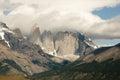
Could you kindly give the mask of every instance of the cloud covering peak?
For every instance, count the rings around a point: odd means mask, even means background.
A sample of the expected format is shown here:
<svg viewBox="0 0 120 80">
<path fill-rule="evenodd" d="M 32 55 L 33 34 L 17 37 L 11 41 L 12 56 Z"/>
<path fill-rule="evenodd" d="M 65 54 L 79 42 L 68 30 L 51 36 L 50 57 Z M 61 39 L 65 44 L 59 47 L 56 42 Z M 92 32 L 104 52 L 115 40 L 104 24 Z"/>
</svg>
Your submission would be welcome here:
<svg viewBox="0 0 120 80">
<path fill-rule="evenodd" d="M 94 38 L 120 38 L 120 16 L 118 16 L 112 19 L 108 20 L 104 20 L 102 19 L 98 16 L 93 14 L 92 11 L 101 9 L 105 7 L 115 7 L 115 6 L 120 4 L 120 0 L 58 0 L 33 0 L 0 0 L 0 21 L 2 21 L 6 23 L 12 28 L 18 27 L 19 28 L 24 32 L 22 33 L 28 33 L 30 32 L 30 28 L 36 23 L 38 23 L 40 27 L 41 30 L 63 30 L 71 29 L 79 31 L 87 34 Z M 4 13 L 5 12 L 7 13 Z"/>
</svg>

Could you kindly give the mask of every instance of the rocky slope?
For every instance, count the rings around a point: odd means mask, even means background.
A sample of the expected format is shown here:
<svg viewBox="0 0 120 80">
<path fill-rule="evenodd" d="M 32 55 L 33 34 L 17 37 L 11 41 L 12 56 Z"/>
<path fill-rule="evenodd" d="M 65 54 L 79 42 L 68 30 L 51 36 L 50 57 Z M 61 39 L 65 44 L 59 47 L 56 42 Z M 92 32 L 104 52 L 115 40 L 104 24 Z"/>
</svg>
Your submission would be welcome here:
<svg viewBox="0 0 120 80">
<path fill-rule="evenodd" d="M 115 45 L 117 46 L 106 47 L 102 47 L 97 49 L 89 54 L 85 57 L 84 57 L 83 61 L 86 62 L 91 62 L 95 60 L 95 61 L 100 62 L 107 60 L 113 58 L 111 59 L 117 60 L 115 59 L 120 59 L 120 44 Z"/>
<path fill-rule="evenodd" d="M 2 65 L 6 64 L 11 66 L 13 68 L 10 68 L 15 70 L 15 72 L 19 72 L 26 75 L 31 75 L 35 73 L 43 72 L 43 71 L 55 69 L 67 63 L 69 61 L 64 60 L 60 58 L 55 57 L 51 55 L 44 53 L 40 47 L 40 46 L 37 45 L 30 42 L 24 37 L 19 29 L 15 29 L 13 30 L 9 29 L 5 23 L 0 22 L 0 61 L 2 64 Z M 16 66 L 13 66 L 14 65 Z"/>
<path fill-rule="evenodd" d="M 7 74 L 12 74 L 10 73 L 14 74 L 18 73 L 19 75 L 19 73 L 24 74 L 29 74 L 41 72 L 39 71 L 43 69 L 43 70 L 46 68 L 40 67 L 36 64 L 33 63 L 28 56 L 26 56 L 21 53 L 19 53 L 15 51 L 13 51 L 6 47 L 2 45 L 0 45 L 0 60 L 2 65 L 3 67 L 3 65 L 7 67 L 7 69 L 6 69 L 4 73 L 4 71 L 0 71 L 1 75 L 2 73 Z M 3 68 L 5 68 L 4 66 Z"/>
<path fill-rule="evenodd" d="M 76 60 L 76 61 L 61 68 L 55 71 L 50 71 L 39 74 L 34 75 L 30 78 L 33 80 L 120 80 L 120 68 L 119 70 L 120 64 L 120 44 L 110 47 L 108 47 L 100 48 L 94 51 L 90 54 L 85 57 L 86 58 Z"/>
<path fill-rule="evenodd" d="M 84 35 L 78 32 L 74 32 L 68 31 L 64 32 L 60 31 L 55 33 L 53 33 L 50 31 L 45 31 L 41 33 L 40 32 L 38 25 L 34 25 L 31 32 L 30 40 L 32 43 L 39 44 L 41 46 L 43 51 L 51 55 L 55 56 L 69 60 L 75 61 L 73 60 L 75 60 L 81 56 L 81 57 L 87 54 L 93 50 L 97 48 L 97 46 L 95 46 L 95 44 L 90 40 L 92 39 L 90 39 Z"/>
</svg>

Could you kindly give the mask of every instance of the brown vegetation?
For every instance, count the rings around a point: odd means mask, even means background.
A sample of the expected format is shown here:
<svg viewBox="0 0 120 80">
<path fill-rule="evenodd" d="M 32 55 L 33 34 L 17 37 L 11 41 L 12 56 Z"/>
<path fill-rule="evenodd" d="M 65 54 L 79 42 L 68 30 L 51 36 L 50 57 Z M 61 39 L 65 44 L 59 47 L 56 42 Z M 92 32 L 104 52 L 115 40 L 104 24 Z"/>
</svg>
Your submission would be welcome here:
<svg viewBox="0 0 120 80">
<path fill-rule="evenodd" d="M 30 80 L 22 76 L 0 76 L 0 80 Z"/>
</svg>

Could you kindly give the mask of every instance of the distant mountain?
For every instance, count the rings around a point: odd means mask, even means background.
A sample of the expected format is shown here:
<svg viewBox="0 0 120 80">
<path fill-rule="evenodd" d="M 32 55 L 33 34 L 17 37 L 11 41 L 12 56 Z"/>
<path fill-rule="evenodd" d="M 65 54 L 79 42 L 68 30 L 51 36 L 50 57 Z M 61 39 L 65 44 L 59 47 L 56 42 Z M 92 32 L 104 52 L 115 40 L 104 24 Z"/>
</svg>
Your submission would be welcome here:
<svg viewBox="0 0 120 80">
<path fill-rule="evenodd" d="M 38 74 L 36 74 L 31 77 L 29 77 L 33 80 L 120 80 L 120 68 L 119 70 L 120 66 L 120 44 L 117 44 L 117 45 L 110 47 L 106 47 L 97 49 L 91 53 L 87 55 L 85 55 L 87 56 L 81 59 L 79 59 L 72 63 L 60 68 L 60 69 L 54 71 L 50 71 Z"/>
<path fill-rule="evenodd" d="M 86 37 L 84 34 L 77 32 L 66 31 L 66 32 L 59 31 L 55 33 L 53 31 L 53 33 L 50 31 L 46 31 L 46 30 L 41 33 L 40 34 L 40 30 L 37 24 L 35 24 L 32 29 L 31 32 L 30 41 L 33 43 L 40 45 L 43 51 L 53 56 L 55 56 L 65 59 L 72 61 L 73 61 L 80 57 L 81 55 L 81 57 L 84 56 L 90 52 L 97 48 L 97 46 L 92 42 L 90 38 Z"/>
<path fill-rule="evenodd" d="M 40 46 L 37 45 L 30 42 L 24 37 L 19 29 L 15 29 L 13 30 L 9 29 L 5 23 L 0 22 L 0 62 L 1 66 L 7 66 L 5 67 L 3 67 L 3 71 L 4 69 L 5 68 L 6 74 L 5 72 L 6 76 L 8 73 L 7 72 L 12 72 L 10 73 L 9 74 L 12 74 L 13 71 L 14 74 L 21 73 L 19 74 L 31 75 L 35 73 L 43 72 L 49 70 L 55 69 L 68 63 L 69 62 L 65 60 L 60 58 L 56 57 L 53 56 L 43 52 Z M 3 72 L 4 71 L 0 72 L 0 74 L 5 73 Z"/>
<path fill-rule="evenodd" d="M 120 44 L 118 44 L 114 46 L 109 47 L 111 46 L 107 47 L 102 47 L 97 49 L 91 53 L 89 54 L 85 57 L 84 57 L 83 61 L 87 62 L 91 62 L 95 60 L 96 61 L 100 62 L 113 58 L 111 59 L 117 60 L 115 59 L 120 59 Z"/>
</svg>

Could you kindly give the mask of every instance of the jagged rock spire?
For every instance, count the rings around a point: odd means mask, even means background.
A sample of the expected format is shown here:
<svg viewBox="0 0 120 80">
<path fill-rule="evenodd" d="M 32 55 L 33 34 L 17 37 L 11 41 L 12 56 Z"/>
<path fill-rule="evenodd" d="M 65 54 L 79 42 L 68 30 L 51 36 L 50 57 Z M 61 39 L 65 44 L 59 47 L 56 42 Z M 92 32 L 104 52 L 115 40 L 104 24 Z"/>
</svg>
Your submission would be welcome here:
<svg viewBox="0 0 120 80">
<path fill-rule="evenodd" d="M 30 41 L 36 43 L 34 44 L 39 44 L 39 46 L 41 41 L 40 38 L 40 31 L 39 26 L 36 22 L 36 24 L 34 24 L 31 30 L 31 36 Z"/>
</svg>

